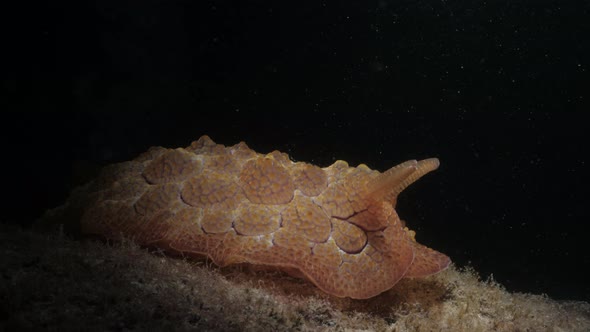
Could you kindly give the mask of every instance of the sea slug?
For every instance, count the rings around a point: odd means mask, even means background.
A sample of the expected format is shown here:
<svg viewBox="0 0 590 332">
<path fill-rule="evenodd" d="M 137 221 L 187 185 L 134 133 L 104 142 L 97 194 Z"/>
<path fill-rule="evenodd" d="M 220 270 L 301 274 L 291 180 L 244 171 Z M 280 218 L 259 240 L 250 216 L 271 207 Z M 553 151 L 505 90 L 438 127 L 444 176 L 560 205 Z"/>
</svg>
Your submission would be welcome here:
<svg viewBox="0 0 590 332">
<path fill-rule="evenodd" d="M 275 267 L 303 276 L 325 292 L 335 296 L 362 299 L 373 297 L 393 287 L 401 278 L 426 276 L 444 270 L 451 262 L 448 257 L 416 242 L 413 233 L 398 216 L 395 209 L 397 197 L 406 187 L 439 165 L 438 158 L 407 161 L 381 173 L 362 164 L 355 168 L 340 160 L 324 168 L 302 162 L 293 162 L 286 154 L 276 151 L 266 154 L 255 153 L 244 142 L 227 147 L 215 143 L 205 135 L 185 148 L 169 149 L 158 147 L 152 148 L 131 161 L 107 166 L 95 180 L 73 191 L 66 204 L 47 213 L 74 216 L 80 233 L 116 239 L 122 235 L 133 238 L 137 243 L 187 255 L 206 256 L 219 266 L 242 263 Z"/>
</svg>

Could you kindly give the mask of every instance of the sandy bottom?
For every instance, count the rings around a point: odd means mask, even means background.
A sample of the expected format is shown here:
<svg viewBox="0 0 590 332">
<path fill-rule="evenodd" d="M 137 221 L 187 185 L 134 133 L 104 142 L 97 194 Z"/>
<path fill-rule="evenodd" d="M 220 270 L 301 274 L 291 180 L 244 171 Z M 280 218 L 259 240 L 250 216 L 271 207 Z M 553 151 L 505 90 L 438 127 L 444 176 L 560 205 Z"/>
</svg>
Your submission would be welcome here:
<svg viewBox="0 0 590 332">
<path fill-rule="evenodd" d="M 590 303 L 570 301 L 555 301 L 545 296 L 506 292 L 502 286 L 492 281 L 480 281 L 473 270 L 460 271 L 453 266 L 442 273 L 425 279 L 403 280 L 391 290 L 369 300 L 340 299 L 325 294 L 309 283 L 278 272 L 260 271 L 243 266 L 220 269 L 205 262 L 167 256 L 160 252 L 150 252 L 129 242 L 110 244 L 92 240 L 74 240 L 58 232 L 47 234 L 0 225 L 0 247 L 2 251 L 0 294 L 0 330 L 122 330 L 274 331 L 590 331 Z"/>
</svg>

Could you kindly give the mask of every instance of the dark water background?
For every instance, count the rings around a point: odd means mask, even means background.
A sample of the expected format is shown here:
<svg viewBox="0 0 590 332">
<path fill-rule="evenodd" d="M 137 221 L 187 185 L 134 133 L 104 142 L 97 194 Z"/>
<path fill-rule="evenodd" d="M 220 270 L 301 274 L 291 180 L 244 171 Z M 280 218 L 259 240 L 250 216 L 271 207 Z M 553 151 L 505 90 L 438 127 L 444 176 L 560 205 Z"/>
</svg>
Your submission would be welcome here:
<svg viewBox="0 0 590 332">
<path fill-rule="evenodd" d="M 5 195 L 3 220 L 28 225 L 46 209 L 63 203 L 69 190 L 106 164 L 130 159 L 154 145 L 185 146 L 205 133 L 221 144 L 230 145 L 242 140 L 258 152 L 285 151 L 295 160 L 327 166 L 339 158 L 354 166 L 363 163 L 382 171 L 406 159 L 440 157 L 442 167 L 409 188 L 400 198 L 398 212 L 417 233 L 418 240 L 449 255 L 458 266 L 471 265 L 485 277 L 491 275 L 511 291 L 546 293 L 553 298 L 590 300 L 587 272 L 590 268 L 588 194 L 588 116 L 590 93 L 590 3 L 586 1 L 312 1 L 306 2 L 250 1 L 110 1 L 61 1 L 43 6 L 17 9 L 4 43 L 5 66 L 2 81 L 2 134 Z"/>
</svg>

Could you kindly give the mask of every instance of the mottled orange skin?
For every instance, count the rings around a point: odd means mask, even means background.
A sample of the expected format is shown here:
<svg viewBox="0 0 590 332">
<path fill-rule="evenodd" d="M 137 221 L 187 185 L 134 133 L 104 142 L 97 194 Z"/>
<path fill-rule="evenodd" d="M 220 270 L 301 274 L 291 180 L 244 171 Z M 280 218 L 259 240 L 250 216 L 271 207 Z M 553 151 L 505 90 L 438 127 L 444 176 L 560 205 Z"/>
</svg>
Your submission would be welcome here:
<svg viewBox="0 0 590 332">
<path fill-rule="evenodd" d="M 419 277 L 435 273 L 447 267 L 450 261 L 448 257 L 415 242 L 414 233 L 406 228 L 394 209 L 397 196 L 401 190 L 424 174 L 438 166 L 438 160 L 411 161 L 382 174 L 363 165 L 354 168 L 341 160 L 326 168 L 289 160 L 288 155 L 276 151 L 263 155 L 250 150 L 243 142 L 230 147 L 215 144 L 209 137 L 204 136 L 184 149 L 152 148 L 132 161 L 112 165 L 104 169 L 99 178 L 74 192 L 63 209 L 76 208 L 81 214 L 80 228 L 82 232 L 117 239 L 121 234 L 133 238 L 141 245 L 154 246 L 180 253 L 205 255 L 218 265 L 245 263 L 283 268 L 287 271 L 298 271 L 322 290 L 339 297 L 369 298 L 389 289 L 403 277 Z"/>
</svg>

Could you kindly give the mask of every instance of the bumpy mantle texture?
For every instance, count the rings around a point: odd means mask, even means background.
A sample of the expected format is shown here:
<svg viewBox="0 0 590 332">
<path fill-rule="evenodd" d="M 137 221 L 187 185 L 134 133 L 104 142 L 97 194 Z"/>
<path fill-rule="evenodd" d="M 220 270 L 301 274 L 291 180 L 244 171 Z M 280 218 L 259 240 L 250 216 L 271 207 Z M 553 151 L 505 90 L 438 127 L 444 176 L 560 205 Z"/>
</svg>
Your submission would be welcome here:
<svg viewBox="0 0 590 332">
<path fill-rule="evenodd" d="M 82 234 L 101 236 L 110 239 L 119 239 L 121 235 L 132 238 L 139 244 L 186 255 L 206 256 L 219 266 L 243 263 L 280 268 L 286 272 L 306 278 L 324 291 L 335 296 L 362 299 L 373 297 L 393 287 L 401 278 L 428 276 L 444 269 L 451 263 L 448 257 L 416 242 L 414 234 L 398 216 L 395 209 L 398 194 L 423 175 L 437 168 L 439 164 L 437 159 L 407 161 L 382 173 L 370 169 L 364 164 L 351 168 L 345 161 L 337 161 L 331 166 L 323 168 L 302 162 L 292 162 L 286 154 L 275 151 L 265 155 L 251 151 L 244 142 L 228 147 L 216 144 L 208 136 L 203 136 L 186 148 L 170 149 L 159 147 L 151 148 L 134 160 L 105 167 L 97 179 L 73 191 L 66 204 L 47 213 L 44 220 L 74 220 L 75 226 Z"/>
</svg>

